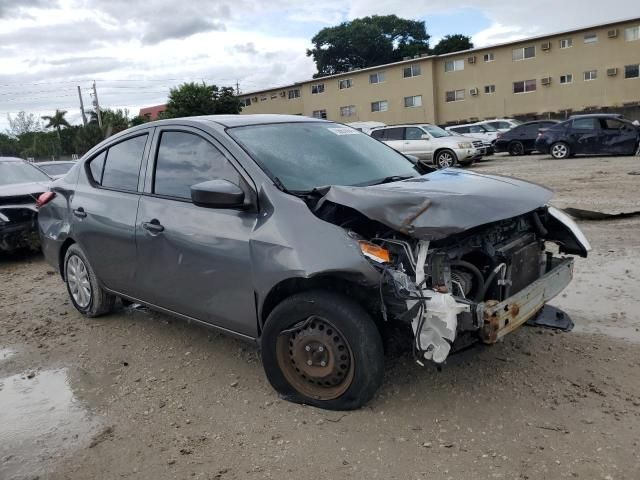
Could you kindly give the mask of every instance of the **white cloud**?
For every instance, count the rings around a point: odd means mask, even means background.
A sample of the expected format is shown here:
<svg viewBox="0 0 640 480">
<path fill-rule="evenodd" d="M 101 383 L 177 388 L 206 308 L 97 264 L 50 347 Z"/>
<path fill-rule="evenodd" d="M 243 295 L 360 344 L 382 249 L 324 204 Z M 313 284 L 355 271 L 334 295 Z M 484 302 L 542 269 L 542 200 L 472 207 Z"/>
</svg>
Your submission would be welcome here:
<svg viewBox="0 0 640 480">
<path fill-rule="evenodd" d="M 6 112 L 25 110 L 40 114 L 62 108 L 78 112 L 76 84 L 82 86 L 86 105 L 90 104 L 88 90 L 93 79 L 97 79 L 101 103 L 112 107 L 127 106 L 134 114 L 140 106 L 164 102 L 169 88 L 183 81 L 204 81 L 221 85 L 234 85 L 237 80 L 244 91 L 310 78 L 315 70 L 312 60 L 304 54 L 316 29 L 360 16 L 393 13 L 406 18 L 426 18 L 428 30 L 430 16 L 472 9 L 477 10 L 490 25 L 472 35 L 476 45 L 484 45 L 609 21 L 640 16 L 640 2 L 636 0 L 616 0 L 603 7 L 601 0 L 532 0 L 528 2 L 496 0 L 415 0 L 411 2 L 392 0 L 325 0 L 321 2 L 234 0 L 176 2 L 172 0 L 148 0 L 141 2 L 126 0 L 65 0 L 55 1 L 25 0 L 19 3 L 0 0 L 0 132 L 6 127 Z M 444 27 L 454 33 L 459 31 L 453 23 Z"/>
</svg>

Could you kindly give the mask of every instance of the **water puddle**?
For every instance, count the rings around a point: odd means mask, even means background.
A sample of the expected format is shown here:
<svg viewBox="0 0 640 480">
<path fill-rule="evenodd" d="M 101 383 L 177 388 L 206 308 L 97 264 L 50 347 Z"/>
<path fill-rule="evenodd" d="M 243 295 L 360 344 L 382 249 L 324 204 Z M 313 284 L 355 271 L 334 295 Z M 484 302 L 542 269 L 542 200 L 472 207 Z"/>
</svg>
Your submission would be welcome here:
<svg viewBox="0 0 640 480">
<path fill-rule="evenodd" d="M 75 397 L 69 383 L 67 369 L 60 369 L 29 373 L 24 373 L 0 379 L 0 479 L 18 479 L 31 478 L 49 471 L 54 462 L 70 452 L 88 443 L 98 424 L 98 420 L 85 409 Z M 0 360 L 6 354 L 0 351 Z"/>
</svg>

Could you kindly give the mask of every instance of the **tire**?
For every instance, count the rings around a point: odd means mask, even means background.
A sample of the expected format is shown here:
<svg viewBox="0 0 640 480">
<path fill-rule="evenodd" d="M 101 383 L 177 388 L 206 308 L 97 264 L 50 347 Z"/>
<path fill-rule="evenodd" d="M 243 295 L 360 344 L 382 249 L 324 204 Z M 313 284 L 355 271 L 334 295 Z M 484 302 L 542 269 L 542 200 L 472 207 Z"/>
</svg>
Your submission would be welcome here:
<svg viewBox="0 0 640 480">
<path fill-rule="evenodd" d="M 96 317 L 107 314 L 113 310 L 116 298 L 115 296 L 108 293 L 101 287 L 93 269 L 87 259 L 86 255 L 80 246 L 73 244 L 68 249 L 65 255 L 64 264 L 64 276 L 70 298 L 75 308 L 82 314 L 88 317 Z"/>
<path fill-rule="evenodd" d="M 447 150 L 442 150 L 437 153 L 434 160 L 435 166 L 439 169 L 455 167 L 457 165 L 458 161 L 456 154 L 451 150 L 445 149 Z"/>
<path fill-rule="evenodd" d="M 571 155 L 571 151 L 569 145 L 564 142 L 557 142 L 552 144 L 550 150 L 551 156 L 555 159 L 568 159 Z"/>
<path fill-rule="evenodd" d="M 525 154 L 526 153 L 524 147 L 524 145 L 519 141 L 514 141 L 509 144 L 508 151 L 511 156 L 520 156 Z"/>
<path fill-rule="evenodd" d="M 288 401 L 310 405 L 329 410 L 350 410 L 359 408 L 371 399 L 382 383 L 384 367 L 384 354 L 381 336 L 373 320 L 361 306 L 344 295 L 327 291 L 314 290 L 293 295 L 277 305 L 267 318 L 261 338 L 261 355 L 266 376 L 273 388 Z"/>
</svg>

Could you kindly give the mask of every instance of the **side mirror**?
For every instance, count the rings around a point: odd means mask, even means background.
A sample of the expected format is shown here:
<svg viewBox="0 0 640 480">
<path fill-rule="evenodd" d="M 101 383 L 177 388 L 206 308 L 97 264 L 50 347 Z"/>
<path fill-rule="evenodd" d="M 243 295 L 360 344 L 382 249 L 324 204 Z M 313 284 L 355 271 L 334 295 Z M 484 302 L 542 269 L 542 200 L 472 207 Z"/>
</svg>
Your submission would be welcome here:
<svg viewBox="0 0 640 480">
<path fill-rule="evenodd" d="M 222 179 L 215 179 L 191 186 L 191 198 L 193 203 L 199 206 L 213 208 L 235 208 L 243 206 L 245 197 L 244 191 L 237 185 L 229 181 Z"/>
<path fill-rule="evenodd" d="M 420 138 L 423 140 L 430 140 L 430 136 L 427 134 L 422 134 Z"/>
<path fill-rule="evenodd" d="M 407 154 L 403 155 L 411 162 L 415 165 L 417 165 L 419 161 L 418 157 L 411 155 Z"/>
</svg>

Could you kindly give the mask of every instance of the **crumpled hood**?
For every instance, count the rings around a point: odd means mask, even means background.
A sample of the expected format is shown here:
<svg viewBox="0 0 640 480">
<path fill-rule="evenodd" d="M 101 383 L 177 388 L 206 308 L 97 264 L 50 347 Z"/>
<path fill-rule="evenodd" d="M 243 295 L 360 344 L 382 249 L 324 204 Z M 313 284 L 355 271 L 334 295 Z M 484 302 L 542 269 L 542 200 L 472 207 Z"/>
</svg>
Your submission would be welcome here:
<svg viewBox="0 0 640 480">
<path fill-rule="evenodd" d="M 428 240 L 435 240 L 485 224 L 525 214 L 545 205 L 553 196 L 552 191 L 539 185 L 508 177 L 480 174 L 457 169 L 447 169 L 434 172 L 414 179 L 366 187 L 329 186 L 316 208 L 320 209 L 326 201 L 352 208 L 368 218 L 413 237 Z"/>
<path fill-rule="evenodd" d="M 30 183 L 24 183 L 8 185 L 4 186 L 0 186 L 0 198 L 5 197 L 14 197 L 28 195 L 33 195 L 41 193 L 47 191 L 49 187 L 49 184 L 45 182 L 32 182 Z"/>
</svg>

